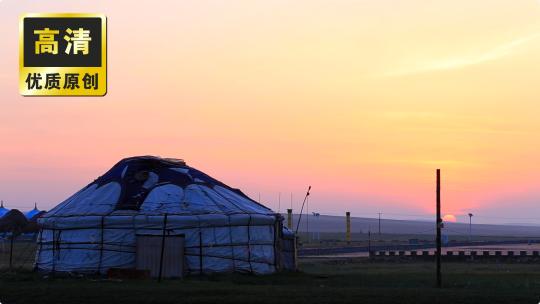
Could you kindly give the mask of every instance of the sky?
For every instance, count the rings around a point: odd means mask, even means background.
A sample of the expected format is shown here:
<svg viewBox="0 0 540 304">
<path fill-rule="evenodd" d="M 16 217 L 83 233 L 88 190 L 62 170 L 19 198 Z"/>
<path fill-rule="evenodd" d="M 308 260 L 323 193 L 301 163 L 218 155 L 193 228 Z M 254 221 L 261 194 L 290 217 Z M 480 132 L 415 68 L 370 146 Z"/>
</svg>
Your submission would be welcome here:
<svg viewBox="0 0 540 304">
<path fill-rule="evenodd" d="M 122 158 L 137 155 L 153 155 L 182 158 L 189 164 L 242 191 L 277 211 L 291 207 L 298 211 L 308 185 L 312 185 L 309 210 L 339 216 L 350 210 L 353 216 L 376 216 L 381 211 L 384 217 L 432 219 L 435 208 L 435 169 L 442 169 L 442 214 L 454 214 L 458 221 L 468 221 L 467 213 L 472 212 L 476 222 L 503 223 L 540 222 L 540 90 L 540 0 L 476 0 L 434 1 L 412 0 L 342 1 L 51 1 L 0 0 L 0 197 L 8 208 L 31 209 L 36 201 L 41 209 L 50 209 L 98 177 Z M 106 14 L 108 27 L 108 95 L 88 98 L 64 97 L 30 98 L 18 95 L 18 23 L 21 13 L 78 12 Z"/>
</svg>

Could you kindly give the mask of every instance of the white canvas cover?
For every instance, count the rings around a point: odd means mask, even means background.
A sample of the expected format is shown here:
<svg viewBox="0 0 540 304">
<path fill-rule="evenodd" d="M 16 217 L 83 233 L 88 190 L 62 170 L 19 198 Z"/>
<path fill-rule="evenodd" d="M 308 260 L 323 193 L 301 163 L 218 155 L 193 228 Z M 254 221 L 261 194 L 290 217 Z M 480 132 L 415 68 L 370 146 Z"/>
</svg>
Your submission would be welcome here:
<svg viewBox="0 0 540 304">
<path fill-rule="evenodd" d="M 109 268 L 134 268 L 136 235 L 185 235 L 185 268 L 188 273 L 231 272 L 250 272 L 260 274 L 272 273 L 278 269 L 278 265 L 282 217 L 240 192 L 179 161 L 147 156 L 124 159 L 105 174 L 54 208 L 38 220 L 42 227 L 38 240 L 37 269 L 44 271 L 61 271 L 105 273 Z"/>
</svg>

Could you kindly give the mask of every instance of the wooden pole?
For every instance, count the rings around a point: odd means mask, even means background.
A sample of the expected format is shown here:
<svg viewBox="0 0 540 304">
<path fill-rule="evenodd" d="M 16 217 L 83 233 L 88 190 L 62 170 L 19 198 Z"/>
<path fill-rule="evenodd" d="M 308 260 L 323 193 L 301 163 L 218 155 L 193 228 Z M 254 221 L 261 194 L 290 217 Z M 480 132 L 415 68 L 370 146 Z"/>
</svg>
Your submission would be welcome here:
<svg viewBox="0 0 540 304">
<path fill-rule="evenodd" d="M 15 233 L 13 229 L 12 231 L 10 243 L 10 250 L 9 263 L 9 267 L 10 271 L 12 269 L 13 261 L 13 251 L 14 243 Z"/>
<path fill-rule="evenodd" d="M 442 284 L 441 269 L 441 228 L 442 224 L 441 213 L 441 188 L 440 181 L 441 183 L 440 173 L 440 169 L 437 169 L 436 174 L 436 234 L 436 247 L 437 245 L 436 254 L 436 270 L 437 288 L 441 288 Z"/>
<path fill-rule="evenodd" d="M 368 257 L 371 258 L 371 231 L 369 228 L 368 233 Z"/>
<path fill-rule="evenodd" d="M 350 212 L 346 212 L 346 238 L 347 244 L 350 244 L 351 242 L 351 225 L 350 216 Z"/>
<path fill-rule="evenodd" d="M 159 274 L 158 281 L 160 282 L 162 278 L 163 267 L 163 263 L 165 247 L 166 233 L 167 219 L 168 215 L 166 213 L 164 216 L 163 228 L 162 235 L 161 250 L 160 263 L 159 270 Z"/>
<path fill-rule="evenodd" d="M 378 233 L 380 237 L 381 234 L 381 217 L 382 213 L 378 213 Z"/>
</svg>

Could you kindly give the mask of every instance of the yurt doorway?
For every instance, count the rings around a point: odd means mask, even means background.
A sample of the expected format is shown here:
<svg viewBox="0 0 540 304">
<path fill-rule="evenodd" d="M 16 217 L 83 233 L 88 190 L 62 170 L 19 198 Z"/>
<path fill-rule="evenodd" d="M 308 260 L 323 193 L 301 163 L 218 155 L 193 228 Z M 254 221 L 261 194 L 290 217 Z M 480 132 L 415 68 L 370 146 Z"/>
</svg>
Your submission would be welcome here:
<svg viewBox="0 0 540 304">
<path fill-rule="evenodd" d="M 179 278 L 183 276 L 184 270 L 184 251 L 185 235 L 137 235 L 136 240 L 136 268 L 140 270 L 146 270 L 150 271 L 150 276 L 156 278 Z"/>
</svg>

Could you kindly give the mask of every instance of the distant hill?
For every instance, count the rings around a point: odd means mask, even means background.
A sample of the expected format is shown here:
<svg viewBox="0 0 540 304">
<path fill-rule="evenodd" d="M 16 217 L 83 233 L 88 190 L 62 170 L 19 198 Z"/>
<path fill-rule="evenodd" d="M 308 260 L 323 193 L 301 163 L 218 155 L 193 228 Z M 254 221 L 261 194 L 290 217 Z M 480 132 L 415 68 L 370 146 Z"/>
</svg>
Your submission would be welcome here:
<svg viewBox="0 0 540 304">
<path fill-rule="evenodd" d="M 511 236 L 540 237 L 540 226 L 511 224 L 505 225 L 483 224 L 476 224 L 472 223 L 472 234 L 479 236 Z M 435 223 L 430 221 L 381 219 L 381 232 L 391 234 L 429 234 L 433 235 L 435 232 Z M 345 216 L 337 216 L 321 215 L 317 218 L 312 215 L 306 216 L 305 213 L 302 217 L 302 222 L 299 229 L 301 233 L 306 231 L 306 219 L 309 218 L 309 231 L 330 232 L 344 232 L 346 228 Z M 378 233 L 378 218 L 373 218 L 351 217 L 351 233 L 367 233 L 370 228 L 372 233 Z M 469 224 L 463 223 L 456 223 L 444 222 L 443 234 L 448 235 L 469 235 Z M 294 213 L 293 217 L 294 227 L 296 227 L 299 215 Z M 285 226 L 287 221 L 287 214 L 282 214 L 285 218 Z"/>
</svg>

